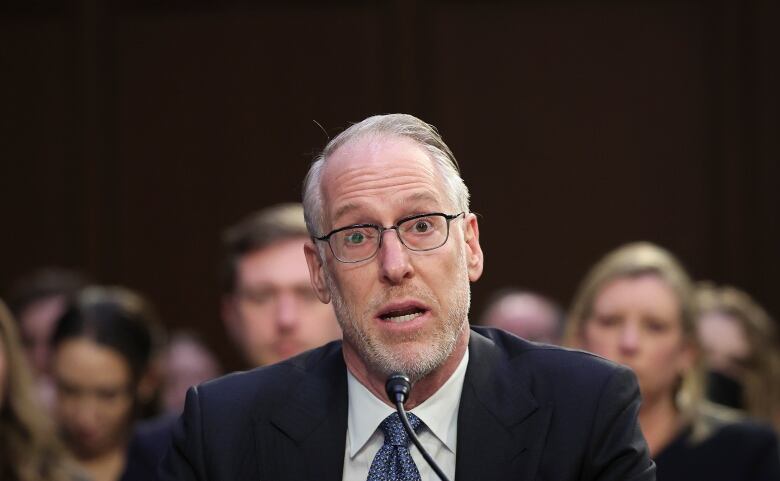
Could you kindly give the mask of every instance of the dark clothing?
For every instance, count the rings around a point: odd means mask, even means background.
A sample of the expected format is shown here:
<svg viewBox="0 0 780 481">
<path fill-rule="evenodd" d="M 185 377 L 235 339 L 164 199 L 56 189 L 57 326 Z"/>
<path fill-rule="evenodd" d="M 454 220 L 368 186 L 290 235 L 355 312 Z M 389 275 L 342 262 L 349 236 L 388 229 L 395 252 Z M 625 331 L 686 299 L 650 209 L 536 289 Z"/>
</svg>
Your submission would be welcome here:
<svg viewBox="0 0 780 481">
<path fill-rule="evenodd" d="M 750 422 L 733 422 L 716 428 L 710 436 L 697 443 L 691 442 L 691 428 L 686 429 L 673 441 L 655 457 L 657 468 L 657 479 L 661 481 L 780 481 L 780 455 L 777 438 L 770 427 Z"/>
<path fill-rule="evenodd" d="M 155 481 L 160 462 L 171 443 L 173 428 L 178 416 L 165 415 L 149 421 L 142 422 L 137 425 L 128 449 L 128 457 L 125 471 L 120 481 Z"/>
<path fill-rule="evenodd" d="M 493 328 L 472 328 L 469 346 L 470 355 L 459 408 L 456 462 L 457 481 L 486 480 L 626 481 L 655 479 L 655 469 L 638 425 L 639 393 L 635 375 L 628 369 L 587 353 L 531 343 Z M 161 476 L 164 481 L 228 481 L 241 480 L 274 481 L 296 480 L 341 481 L 347 425 L 347 375 L 339 340 L 279 364 L 226 376 L 189 390 L 183 416 L 175 428 L 173 445 L 162 463 Z"/>
</svg>

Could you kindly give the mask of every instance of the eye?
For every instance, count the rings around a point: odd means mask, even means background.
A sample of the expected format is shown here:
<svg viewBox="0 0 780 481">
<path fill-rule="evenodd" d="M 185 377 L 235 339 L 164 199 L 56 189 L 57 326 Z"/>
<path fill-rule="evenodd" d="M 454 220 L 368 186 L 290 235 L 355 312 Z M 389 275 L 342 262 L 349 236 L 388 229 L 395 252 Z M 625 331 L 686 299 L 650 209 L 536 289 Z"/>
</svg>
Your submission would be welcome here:
<svg viewBox="0 0 780 481">
<path fill-rule="evenodd" d="M 354 231 L 346 234 L 345 239 L 345 243 L 349 245 L 359 245 L 365 242 L 366 237 L 363 233 L 358 231 Z"/>
<path fill-rule="evenodd" d="M 663 333 L 671 330 L 671 325 L 670 323 L 660 319 L 652 317 L 644 319 L 644 324 L 646 328 L 649 332 L 656 333 Z"/>
<path fill-rule="evenodd" d="M 101 388 L 97 389 L 95 393 L 97 398 L 101 401 L 106 402 L 111 402 L 119 398 L 124 392 L 123 390 L 114 388 Z"/>
<path fill-rule="evenodd" d="M 423 233 L 427 232 L 433 228 L 432 223 L 427 219 L 419 219 L 414 222 L 413 229 L 414 233 Z"/>
<path fill-rule="evenodd" d="M 595 324 L 603 328 L 610 328 L 615 327 L 619 325 L 621 321 L 620 317 L 615 315 L 598 315 L 594 317 Z"/>
<path fill-rule="evenodd" d="M 241 297 L 251 303 L 260 305 L 269 302 L 274 296 L 273 289 L 267 288 L 257 288 L 253 289 L 248 289 L 241 291 Z"/>
</svg>

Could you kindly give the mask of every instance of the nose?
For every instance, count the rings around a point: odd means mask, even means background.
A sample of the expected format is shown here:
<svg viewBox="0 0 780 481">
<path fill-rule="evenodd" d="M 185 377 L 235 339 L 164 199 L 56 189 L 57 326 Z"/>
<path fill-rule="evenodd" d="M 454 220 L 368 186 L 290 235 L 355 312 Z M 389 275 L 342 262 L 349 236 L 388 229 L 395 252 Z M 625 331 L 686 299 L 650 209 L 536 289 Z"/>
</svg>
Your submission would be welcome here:
<svg viewBox="0 0 780 481">
<path fill-rule="evenodd" d="M 299 316 L 299 308 L 295 293 L 287 291 L 283 291 L 278 296 L 276 308 L 276 323 L 279 330 L 291 330 L 298 324 Z"/>
<path fill-rule="evenodd" d="M 99 419 L 98 410 L 96 404 L 96 400 L 89 397 L 85 397 L 77 401 L 77 403 L 73 412 L 73 422 L 78 428 L 80 430 L 92 431 L 97 427 Z"/>
<path fill-rule="evenodd" d="M 639 326 L 633 322 L 626 322 L 623 326 L 621 332 L 620 330 L 619 345 L 620 351 L 624 354 L 633 354 L 637 352 L 639 348 L 641 336 Z"/>
<path fill-rule="evenodd" d="M 380 270 L 380 274 L 383 281 L 391 285 L 396 285 L 413 276 L 413 269 L 410 261 L 408 249 L 401 243 L 397 230 L 393 229 L 388 229 L 382 233 L 381 243 L 378 255 Z"/>
</svg>

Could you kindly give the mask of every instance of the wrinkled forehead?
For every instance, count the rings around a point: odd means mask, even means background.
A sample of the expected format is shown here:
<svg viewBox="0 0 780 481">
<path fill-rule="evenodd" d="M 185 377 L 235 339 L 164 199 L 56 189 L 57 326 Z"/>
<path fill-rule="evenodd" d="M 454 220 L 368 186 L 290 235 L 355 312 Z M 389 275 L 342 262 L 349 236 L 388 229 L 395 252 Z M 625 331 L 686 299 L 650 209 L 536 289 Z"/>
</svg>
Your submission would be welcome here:
<svg viewBox="0 0 780 481">
<path fill-rule="evenodd" d="M 368 134 L 346 143 L 330 154 L 324 166 L 321 184 L 325 216 L 331 223 L 336 222 L 348 211 L 356 209 L 372 210 L 385 207 L 398 208 L 405 206 L 411 210 L 417 207 L 448 211 L 454 208 L 448 200 L 441 173 L 425 148 L 413 140 L 406 137 Z"/>
</svg>

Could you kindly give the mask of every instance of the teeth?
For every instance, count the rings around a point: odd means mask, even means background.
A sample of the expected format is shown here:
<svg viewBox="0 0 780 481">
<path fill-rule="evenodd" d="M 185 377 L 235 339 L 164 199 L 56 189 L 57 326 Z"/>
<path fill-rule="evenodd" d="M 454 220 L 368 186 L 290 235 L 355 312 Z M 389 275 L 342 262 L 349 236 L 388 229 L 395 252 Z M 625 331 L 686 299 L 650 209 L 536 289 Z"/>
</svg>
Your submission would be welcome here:
<svg viewBox="0 0 780 481">
<path fill-rule="evenodd" d="M 387 317 L 386 320 L 390 322 L 397 323 L 401 323 L 410 321 L 419 316 L 423 314 L 421 311 L 416 313 L 408 314 L 399 316 L 391 317 Z"/>
</svg>

